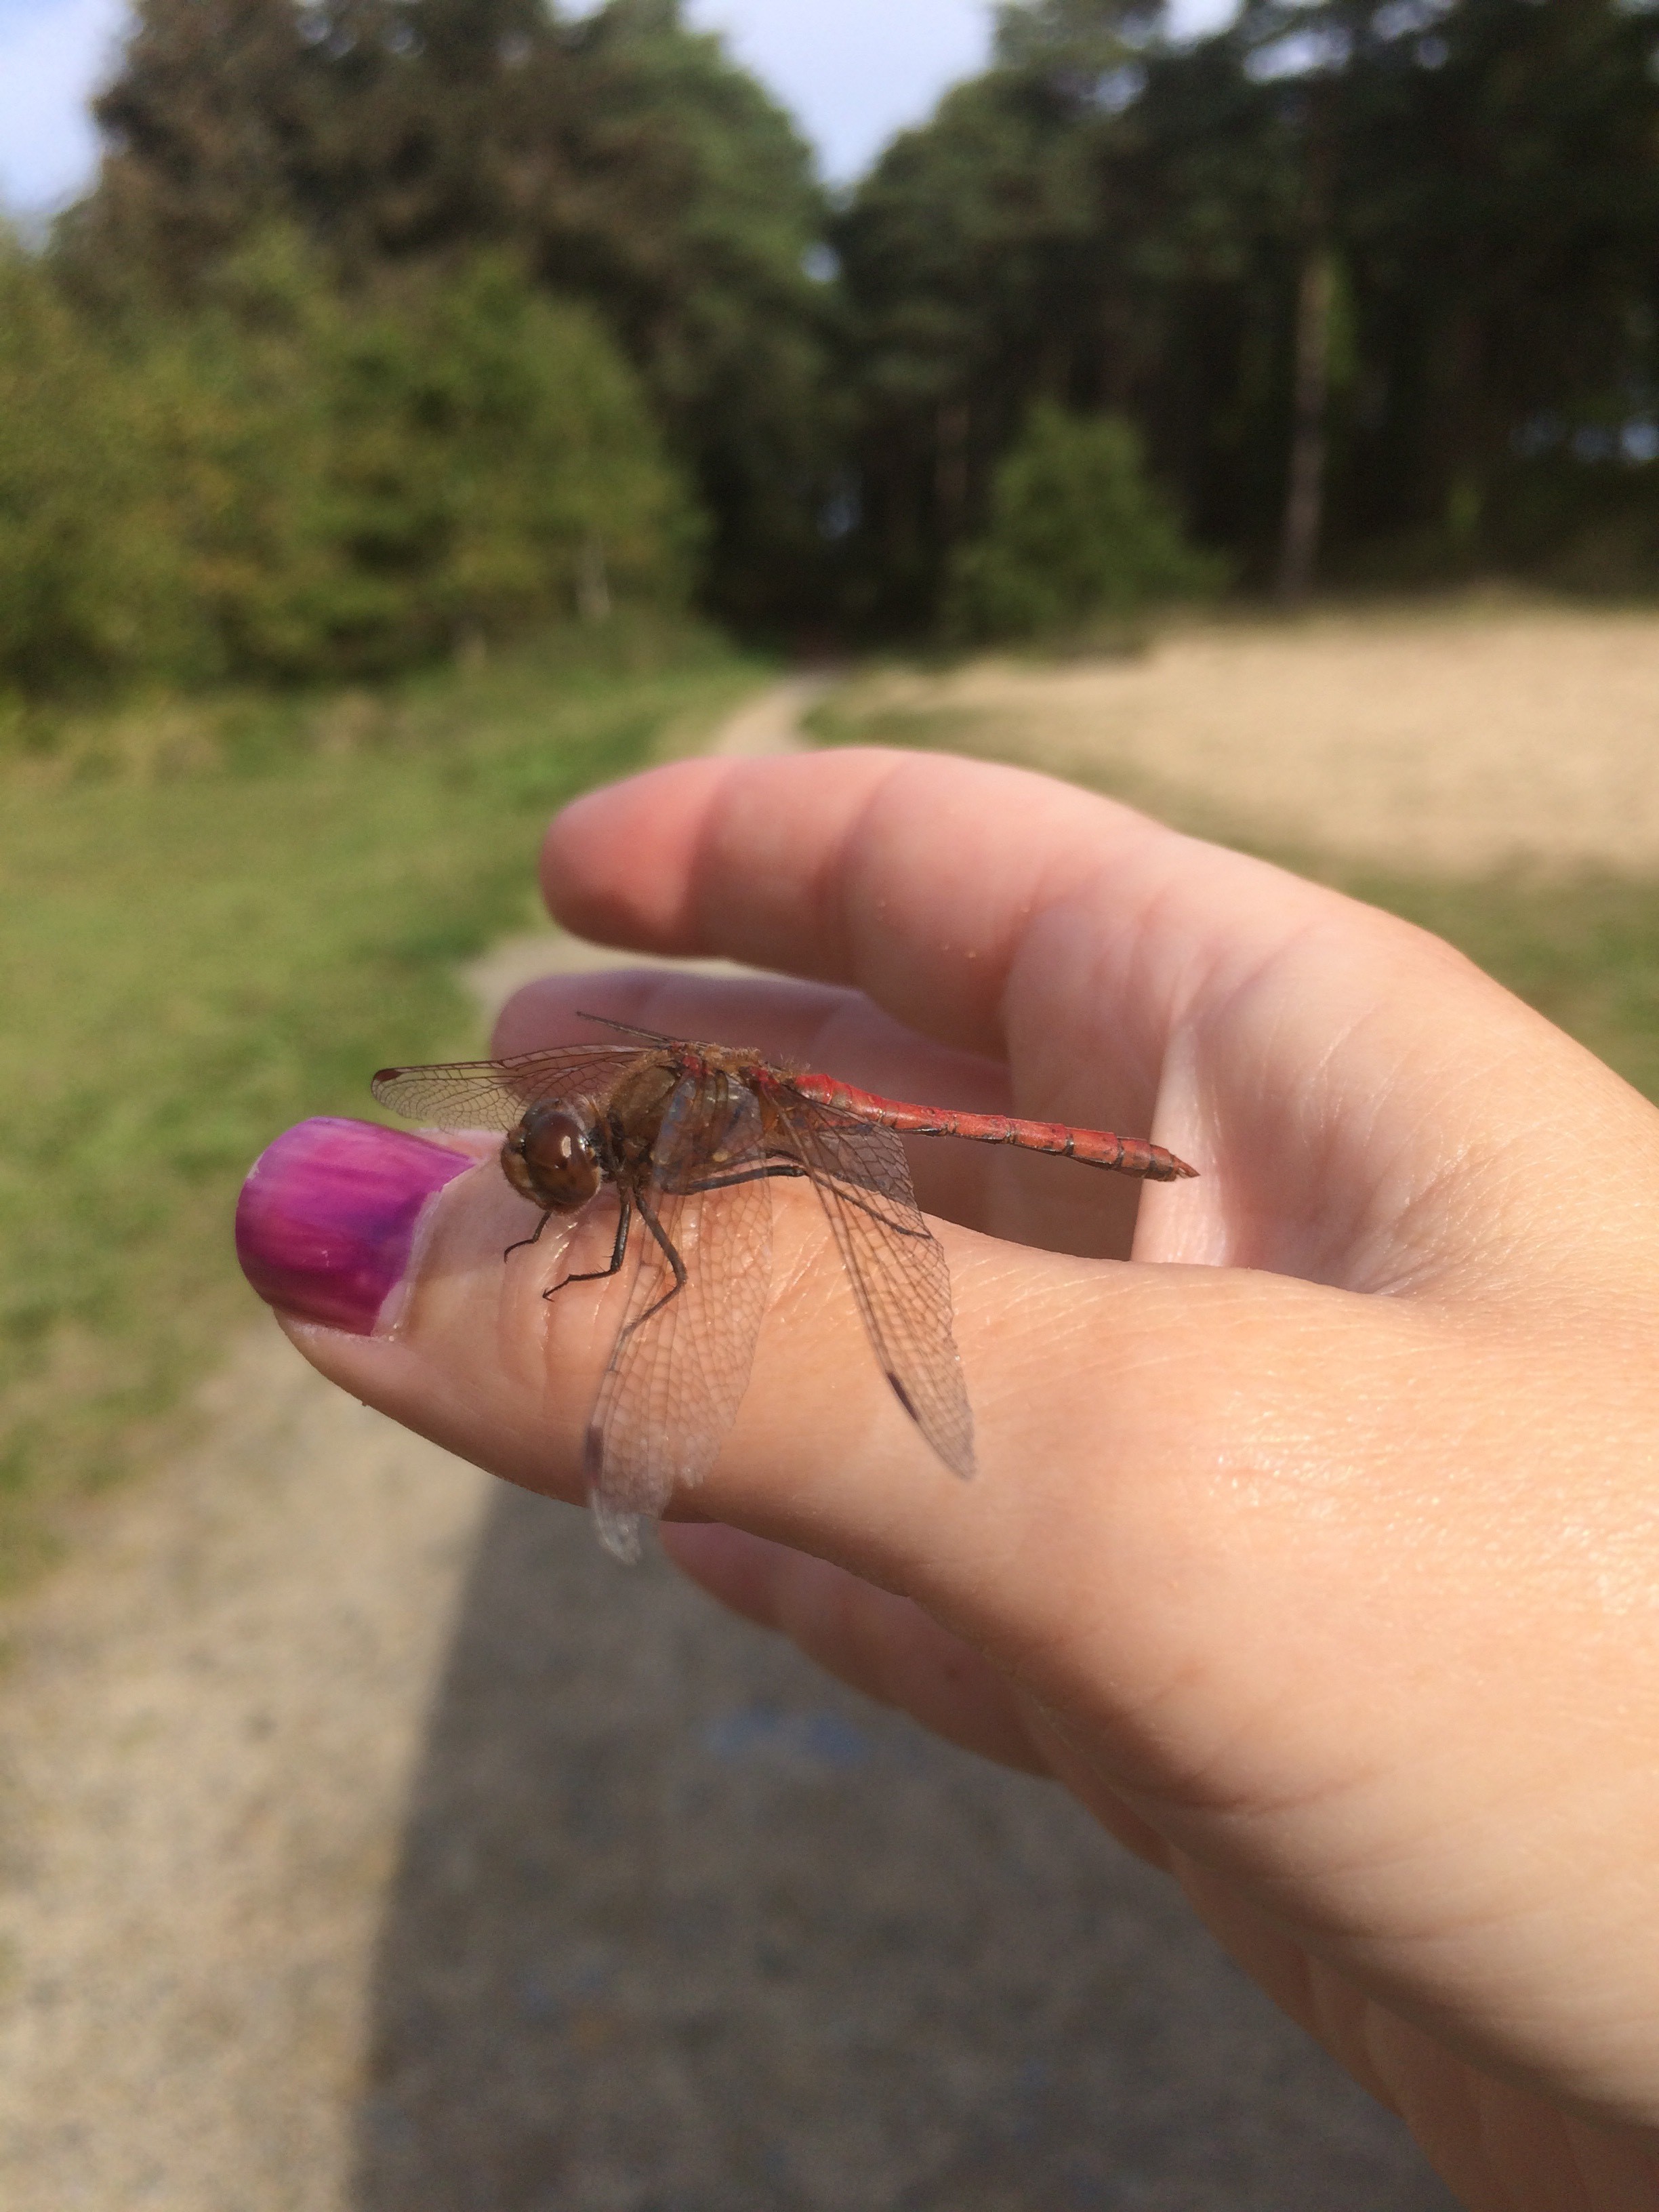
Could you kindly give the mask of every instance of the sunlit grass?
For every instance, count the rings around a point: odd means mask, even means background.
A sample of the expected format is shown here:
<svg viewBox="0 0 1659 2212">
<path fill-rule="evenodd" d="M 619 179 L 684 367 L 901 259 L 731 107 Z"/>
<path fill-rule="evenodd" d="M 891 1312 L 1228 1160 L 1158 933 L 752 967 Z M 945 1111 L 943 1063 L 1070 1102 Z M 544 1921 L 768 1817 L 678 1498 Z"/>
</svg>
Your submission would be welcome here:
<svg viewBox="0 0 1659 2212">
<path fill-rule="evenodd" d="M 534 917 L 533 860 L 546 815 L 568 794 L 696 736 L 760 673 L 708 641 L 680 640 L 603 659 L 548 651 L 385 693 L 163 704 L 0 731 L 0 1573 L 38 1557 L 62 1503 L 121 1475 L 175 1433 L 190 1385 L 253 1309 L 234 1267 L 228 1231 L 240 1176 L 272 1135 L 307 1113 L 371 1111 L 365 1077 L 379 1063 L 473 1050 L 481 1041 L 455 963 Z M 1560 879 L 1416 878 L 1285 851 L 1270 855 L 1406 915 L 1448 937 L 1649 1093 L 1659 1098 L 1659 884 L 1609 875 Z M 821 738 L 978 747 L 984 732 L 951 715 L 883 716 L 878 728 L 838 717 L 834 702 L 816 718 Z M 1168 793 L 1121 793 L 1170 817 Z M 1228 826 L 1192 811 L 1184 826 L 1224 836 Z"/>
<path fill-rule="evenodd" d="M 1184 830 L 1242 848 L 1388 908 L 1443 936 L 1582 1042 L 1650 1097 L 1659 1103 L 1659 880 L 1608 871 L 1583 871 L 1566 876 L 1515 869 L 1467 878 L 1389 869 L 1302 848 L 1266 844 L 1188 793 L 1130 775 L 1106 775 L 1059 756 L 1040 764 L 1148 811 Z M 996 725 L 977 714 L 932 706 L 910 709 L 889 704 L 862 713 L 856 691 L 823 702 L 808 719 L 814 735 L 825 744 L 873 743 L 947 750 L 1038 765 L 1034 750 L 1003 750 Z"/>
<path fill-rule="evenodd" d="M 555 648 L 381 695 L 165 704 L 16 731 L 0 773 L 0 1558 L 13 1570 L 39 1551 L 58 1503 L 118 1475 L 147 1454 L 233 1323 L 253 1311 L 231 1255 L 235 1189 L 252 1158 L 283 1127 L 309 1113 L 372 1111 L 365 1081 L 377 1064 L 474 1049 L 481 1040 L 453 963 L 532 916 L 535 852 L 548 813 L 579 787 L 624 771 L 714 717 L 757 679 L 757 670 L 707 641 L 682 638 L 580 659 Z"/>
</svg>

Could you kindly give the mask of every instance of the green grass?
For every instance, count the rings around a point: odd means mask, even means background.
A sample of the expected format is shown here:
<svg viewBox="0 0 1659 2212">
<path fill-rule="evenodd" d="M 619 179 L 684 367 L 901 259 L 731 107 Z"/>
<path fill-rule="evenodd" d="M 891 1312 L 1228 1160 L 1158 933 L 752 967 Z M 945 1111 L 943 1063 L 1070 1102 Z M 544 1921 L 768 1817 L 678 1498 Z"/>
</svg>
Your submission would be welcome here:
<svg viewBox="0 0 1659 2212">
<path fill-rule="evenodd" d="M 1480 966 L 1585 1045 L 1650 1098 L 1659 1103 L 1659 881 L 1596 871 L 1563 879 L 1513 872 L 1462 880 L 1315 865 L 1290 855 L 1286 862 L 1434 931 L 1464 951 Z"/>
<path fill-rule="evenodd" d="M 1650 1098 L 1659 1103 L 1659 880 L 1600 870 L 1565 878 L 1515 870 L 1464 878 L 1379 868 L 1297 848 L 1266 845 L 1186 793 L 1133 775 L 1104 777 L 1061 759 L 1041 763 L 1079 782 L 1139 806 L 1179 828 L 1243 848 L 1389 909 L 1441 935 L 1582 1042 Z M 1034 755 L 1000 749 L 996 724 L 971 713 L 932 708 L 859 709 L 856 692 L 849 701 L 831 696 L 810 714 L 807 725 L 822 744 L 872 743 L 941 749 L 1037 765 Z"/>
<path fill-rule="evenodd" d="M 301 701 L 230 699 L 14 726 L 0 776 L 0 1572 L 39 1556 L 64 1502 L 121 1474 L 176 1431 L 181 1395 L 252 1304 L 235 1269 L 229 1234 L 236 1189 L 252 1157 L 283 1127 L 309 1113 L 372 1111 L 365 1082 L 376 1065 L 476 1049 L 479 1028 L 453 963 L 534 916 L 534 856 L 548 813 L 578 788 L 626 770 L 710 720 L 757 680 L 758 671 L 710 642 L 685 637 L 580 659 L 568 646 L 400 689 Z"/>
<path fill-rule="evenodd" d="M 281 1128 L 312 1112 L 371 1113 L 366 1076 L 386 1060 L 440 1057 L 477 1048 L 478 1024 L 454 964 L 536 915 L 532 865 L 545 817 L 563 798 L 695 735 L 761 673 L 708 641 L 683 639 L 578 659 L 568 645 L 384 693 L 175 702 L 0 728 L 0 1578 L 43 1554 L 66 1503 L 128 1471 L 177 1437 L 188 1388 L 253 1306 L 235 1268 L 229 1233 L 237 1184 L 252 1158 Z M 1406 878 L 1286 851 L 1270 855 L 1401 912 L 1448 937 L 1651 1095 L 1659 1098 L 1659 884 L 1604 875 L 1567 882 Z M 983 734 L 957 717 L 884 715 L 878 729 L 838 716 L 833 702 L 817 717 L 822 737 L 981 747 Z M 1228 827 L 1147 790 L 1119 793 L 1212 836 Z"/>
</svg>

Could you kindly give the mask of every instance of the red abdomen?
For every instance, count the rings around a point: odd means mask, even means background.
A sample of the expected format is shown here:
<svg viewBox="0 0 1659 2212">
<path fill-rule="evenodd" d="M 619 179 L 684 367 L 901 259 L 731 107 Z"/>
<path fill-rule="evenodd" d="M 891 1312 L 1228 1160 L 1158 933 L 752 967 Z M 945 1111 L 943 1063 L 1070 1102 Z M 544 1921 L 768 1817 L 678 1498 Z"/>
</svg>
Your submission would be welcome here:
<svg viewBox="0 0 1659 2212">
<path fill-rule="evenodd" d="M 1064 1125 L 1001 1116 L 957 1113 L 886 1099 L 815 1073 L 791 1077 L 790 1086 L 805 1100 L 906 1134 L 951 1136 L 1075 1159 L 1084 1164 L 1149 1180 L 1170 1181 L 1194 1176 L 1198 1171 L 1164 1148 L 1145 1140 Z"/>
</svg>

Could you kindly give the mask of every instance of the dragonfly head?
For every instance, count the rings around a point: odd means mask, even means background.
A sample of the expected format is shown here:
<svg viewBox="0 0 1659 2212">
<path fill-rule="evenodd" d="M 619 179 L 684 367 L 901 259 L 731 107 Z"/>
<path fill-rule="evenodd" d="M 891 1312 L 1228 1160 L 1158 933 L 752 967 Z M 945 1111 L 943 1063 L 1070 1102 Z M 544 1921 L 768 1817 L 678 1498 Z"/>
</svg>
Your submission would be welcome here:
<svg viewBox="0 0 1659 2212">
<path fill-rule="evenodd" d="M 545 1211 L 574 1212 L 597 1194 L 604 1179 L 603 1167 L 590 1132 L 584 1123 L 563 1109 L 550 1105 L 532 1106 L 506 1137 L 500 1157 L 503 1172 L 514 1188 Z"/>
</svg>

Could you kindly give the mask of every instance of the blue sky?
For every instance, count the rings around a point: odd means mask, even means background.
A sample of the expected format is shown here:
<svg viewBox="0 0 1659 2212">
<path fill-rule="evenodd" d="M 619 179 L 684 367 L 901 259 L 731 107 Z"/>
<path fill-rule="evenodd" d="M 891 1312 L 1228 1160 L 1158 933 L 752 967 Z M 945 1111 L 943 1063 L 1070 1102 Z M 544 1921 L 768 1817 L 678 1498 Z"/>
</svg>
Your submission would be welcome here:
<svg viewBox="0 0 1659 2212">
<path fill-rule="evenodd" d="M 793 109 L 818 147 L 826 173 L 838 181 L 855 176 L 893 131 L 927 115 L 945 85 L 982 65 L 988 46 L 988 0 L 688 0 L 688 15 L 699 26 L 723 32 L 732 51 Z M 17 211 L 43 210 L 69 199 L 88 179 L 96 156 L 84 103 L 107 70 L 125 15 L 125 0 L 0 0 L 0 204 Z M 1231 12 L 1227 0 L 1176 0 L 1175 20 L 1183 30 L 1204 29 Z"/>
</svg>

